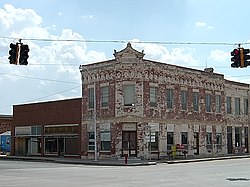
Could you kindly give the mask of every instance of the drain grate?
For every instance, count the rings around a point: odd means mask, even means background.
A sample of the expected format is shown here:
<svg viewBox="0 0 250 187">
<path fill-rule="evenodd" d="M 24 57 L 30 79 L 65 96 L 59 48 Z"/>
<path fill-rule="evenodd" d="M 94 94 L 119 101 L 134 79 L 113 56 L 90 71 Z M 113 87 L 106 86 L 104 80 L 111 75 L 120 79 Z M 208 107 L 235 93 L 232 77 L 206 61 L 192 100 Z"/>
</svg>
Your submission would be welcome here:
<svg viewBox="0 0 250 187">
<path fill-rule="evenodd" d="M 246 178 L 228 178 L 225 180 L 232 181 L 250 181 L 250 179 Z"/>
</svg>

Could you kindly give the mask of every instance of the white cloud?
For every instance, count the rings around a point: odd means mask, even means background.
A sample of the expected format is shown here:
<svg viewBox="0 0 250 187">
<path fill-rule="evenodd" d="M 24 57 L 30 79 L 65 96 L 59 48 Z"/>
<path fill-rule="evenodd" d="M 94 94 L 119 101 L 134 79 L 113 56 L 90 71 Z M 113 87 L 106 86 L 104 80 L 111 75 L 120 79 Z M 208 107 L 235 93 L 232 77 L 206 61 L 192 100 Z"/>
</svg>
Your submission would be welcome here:
<svg viewBox="0 0 250 187">
<path fill-rule="evenodd" d="M 30 49 L 28 61 L 30 63 L 26 66 L 22 66 L 10 65 L 8 61 L 8 56 L 9 44 L 13 42 L 17 42 L 17 40 L 3 39 L 0 40 L 0 53 L 0 73 L 6 73 L 6 75 L 0 77 L 0 84 L 4 87 L 8 87 L 9 92 L 8 96 L 11 100 L 5 99 L 6 105 L 2 102 L 0 106 L 25 102 L 35 98 L 42 98 L 47 95 L 52 95 L 61 91 L 62 91 L 77 85 L 65 84 L 48 80 L 55 80 L 73 82 L 79 83 L 80 87 L 80 78 L 79 65 L 99 61 L 106 60 L 106 56 L 105 53 L 92 50 L 89 50 L 82 35 L 69 29 L 62 29 L 61 33 L 56 35 L 51 33 L 51 31 L 55 30 L 56 26 L 46 27 L 42 27 L 42 18 L 33 9 L 24 9 L 16 8 L 12 5 L 6 4 L 0 10 L 0 24 L 1 36 L 5 36 L 24 39 L 31 38 L 35 38 L 59 40 L 73 40 L 71 41 L 51 41 L 45 42 L 30 40 L 22 40 L 23 43 L 28 44 Z M 80 88 L 47 98 L 49 100 L 52 98 L 76 97 L 81 95 Z M 7 94 L 1 91 L 0 96 L 3 99 Z M 38 79 L 32 79 L 32 77 L 38 77 Z M 23 93 L 16 95 L 16 92 Z M 90 20 L 93 16 L 89 15 Z M 21 75 L 19 76 L 11 76 L 13 75 Z M 44 77 L 45 81 L 42 80 Z"/>
<path fill-rule="evenodd" d="M 173 64 L 183 66 L 197 66 L 199 62 L 198 60 L 193 57 L 195 52 L 195 49 L 191 48 L 183 47 L 185 48 L 175 48 L 169 49 L 166 47 L 162 45 L 157 44 L 141 43 L 135 43 L 132 45 L 135 49 L 140 50 L 144 50 L 145 56 L 145 58 L 154 60 L 170 64 Z M 139 42 L 138 38 L 133 40 L 131 40 L 131 43 L 135 42 Z"/>
<path fill-rule="evenodd" d="M 205 22 L 196 22 L 195 25 L 197 27 L 206 27 L 207 25 L 207 23 Z"/>
<path fill-rule="evenodd" d="M 58 13 L 58 17 L 63 16 L 65 14 L 63 12 L 59 11 Z"/>
<path fill-rule="evenodd" d="M 84 15 L 83 14 L 82 19 L 93 19 L 94 16 L 92 15 Z"/>
<path fill-rule="evenodd" d="M 212 61 L 222 62 L 226 62 L 228 61 L 230 57 L 229 53 L 221 50 L 214 50 L 210 52 L 209 59 L 214 60 Z"/>
<path fill-rule="evenodd" d="M 199 21 L 195 23 L 195 27 L 198 28 L 205 28 L 209 30 L 215 29 L 212 27 L 214 26 L 209 25 L 205 22 L 201 22 Z"/>
<path fill-rule="evenodd" d="M 7 30 L 16 29 L 21 27 L 26 28 L 24 27 L 28 27 L 31 25 L 39 25 L 42 23 L 42 19 L 41 16 L 37 15 L 35 11 L 31 9 L 24 9 L 16 8 L 13 6 L 9 4 L 5 4 L 3 9 L 0 9 L 0 16 L 1 30 Z"/>
</svg>

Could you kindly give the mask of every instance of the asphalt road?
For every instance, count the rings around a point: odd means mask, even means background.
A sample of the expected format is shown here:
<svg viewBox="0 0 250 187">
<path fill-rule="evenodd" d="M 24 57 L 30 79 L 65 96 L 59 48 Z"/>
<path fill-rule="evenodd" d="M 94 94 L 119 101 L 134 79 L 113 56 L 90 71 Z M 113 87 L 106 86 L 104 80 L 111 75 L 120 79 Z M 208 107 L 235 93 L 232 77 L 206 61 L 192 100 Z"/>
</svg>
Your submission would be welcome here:
<svg viewBox="0 0 250 187">
<path fill-rule="evenodd" d="M 32 162 L 18 161 L 0 160 L 0 187 L 16 186 L 21 187 L 45 187 L 50 186 L 57 187 L 75 187 L 79 186 L 84 187 L 95 187 L 99 186 L 104 187 L 157 187 L 183 186 L 185 187 L 194 186 L 200 187 L 207 186 L 212 187 L 219 186 L 242 186 L 246 187 L 250 186 L 250 161 L 249 157 L 244 159 L 223 160 L 204 162 L 176 164 L 164 164 L 164 163 L 151 166 L 95 166 L 64 164 L 41 162 Z"/>
</svg>

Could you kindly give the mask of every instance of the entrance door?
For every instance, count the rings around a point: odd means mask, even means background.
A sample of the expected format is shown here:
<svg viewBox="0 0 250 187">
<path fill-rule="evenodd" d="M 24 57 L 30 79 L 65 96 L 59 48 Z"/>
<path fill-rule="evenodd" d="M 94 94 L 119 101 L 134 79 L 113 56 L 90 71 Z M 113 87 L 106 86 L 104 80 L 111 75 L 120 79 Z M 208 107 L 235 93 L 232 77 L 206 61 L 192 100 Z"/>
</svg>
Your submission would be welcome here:
<svg viewBox="0 0 250 187">
<path fill-rule="evenodd" d="M 232 133 L 232 128 L 233 127 L 229 126 L 227 128 L 227 142 L 228 154 L 232 154 L 233 152 L 233 148 Z"/>
<path fill-rule="evenodd" d="M 64 138 L 58 138 L 58 156 L 64 156 L 65 151 L 64 150 Z"/>
<path fill-rule="evenodd" d="M 199 155 L 199 133 L 195 133 L 194 136 L 194 153 L 195 155 Z"/>
<path fill-rule="evenodd" d="M 136 158 L 137 154 L 137 140 L 136 131 L 123 131 L 122 136 L 122 155 L 128 154 L 128 156 L 135 156 Z"/>
</svg>

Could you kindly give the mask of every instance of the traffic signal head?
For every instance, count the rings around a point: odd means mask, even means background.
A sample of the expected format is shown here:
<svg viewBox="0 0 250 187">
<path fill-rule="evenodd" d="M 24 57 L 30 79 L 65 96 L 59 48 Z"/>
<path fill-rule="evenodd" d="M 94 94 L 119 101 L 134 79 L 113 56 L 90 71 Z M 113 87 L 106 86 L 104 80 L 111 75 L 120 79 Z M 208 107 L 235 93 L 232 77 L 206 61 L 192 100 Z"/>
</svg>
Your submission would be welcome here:
<svg viewBox="0 0 250 187">
<path fill-rule="evenodd" d="M 10 46 L 9 55 L 10 55 L 8 59 L 9 59 L 10 64 L 17 64 L 17 48 L 18 48 L 17 44 L 15 44 L 11 43 Z"/>
<path fill-rule="evenodd" d="M 234 49 L 231 53 L 231 57 L 232 55 L 231 60 L 233 63 L 231 65 L 231 67 L 236 68 L 240 67 L 240 49 Z"/>
<path fill-rule="evenodd" d="M 250 54 L 249 56 L 250 50 L 248 49 L 243 49 L 243 56 L 244 60 L 243 58 L 244 62 L 244 67 L 247 67 L 249 65 L 249 61 L 248 61 L 250 58 Z"/>
<path fill-rule="evenodd" d="M 29 49 L 28 45 L 24 44 L 25 45 L 21 44 L 20 55 L 20 62 L 19 60 L 20 65 L 27 65 L 28 63 L 27 59 L 29 58 L 29 54 L 28 56 Z"/>
</svg>

